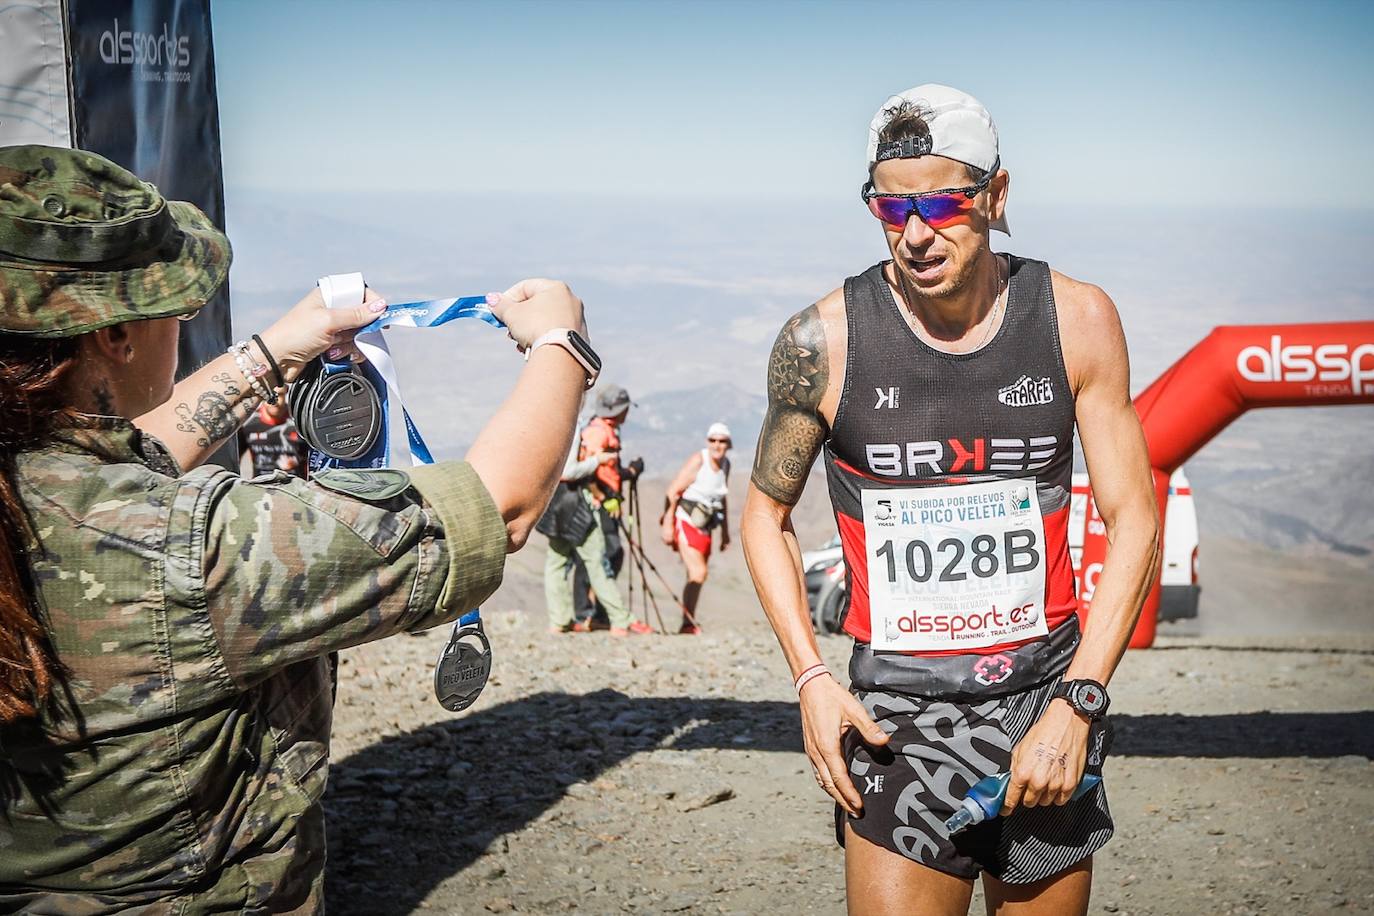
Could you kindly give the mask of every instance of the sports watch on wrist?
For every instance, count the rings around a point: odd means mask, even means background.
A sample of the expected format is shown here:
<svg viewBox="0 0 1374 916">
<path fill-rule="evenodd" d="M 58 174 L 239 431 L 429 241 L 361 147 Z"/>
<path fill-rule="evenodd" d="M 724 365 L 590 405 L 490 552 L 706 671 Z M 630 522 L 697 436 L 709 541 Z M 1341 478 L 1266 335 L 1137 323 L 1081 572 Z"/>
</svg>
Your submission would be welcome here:
<svg viewBox="0 0 1374 916">
<path fill-rule="evenodd" d="M 1079 713 L 1094 721 L 1102 719 L 1111 703 L 1104 685 L 1090 679 L 1063 680 L 1055 690 L 1052 698 L 1063 698 Z"/>
<path fill-rule="evenodd" d="M 549 344 L 560 346 L 569 352 L 584 369 L 587 375 L 586 387 L 590 389 L 595 385 L 602 365 L 601 360 L 586 339 L 576 331 L 568 328 L 556 328 L 547 332 L 532 342 L 525 352 L 527 362 L 532 353 L 540 347 Z"/>
</svg>

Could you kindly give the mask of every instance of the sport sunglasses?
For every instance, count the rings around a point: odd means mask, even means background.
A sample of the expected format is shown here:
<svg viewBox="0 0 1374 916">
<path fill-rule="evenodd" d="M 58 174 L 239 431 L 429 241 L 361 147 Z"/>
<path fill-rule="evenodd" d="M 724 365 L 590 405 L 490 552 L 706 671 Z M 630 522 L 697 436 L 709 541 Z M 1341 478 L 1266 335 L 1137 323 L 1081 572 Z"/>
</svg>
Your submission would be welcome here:
<svg viewBox="0 0 1374 916">
<path fill-rule="evenodd" d="M 1000 159 L 973 185 L 961 188 L 944 189 L 916 194 L 881 194 L 874 189 L 871 181 L 865 183 L 860 194 L 874 216 L 897 231 L 902 231 L 914 213 L 935 230 L 951 225 L 970 211 L 977 195 L 986 189 L 1000 167 Z"/>
</svg>

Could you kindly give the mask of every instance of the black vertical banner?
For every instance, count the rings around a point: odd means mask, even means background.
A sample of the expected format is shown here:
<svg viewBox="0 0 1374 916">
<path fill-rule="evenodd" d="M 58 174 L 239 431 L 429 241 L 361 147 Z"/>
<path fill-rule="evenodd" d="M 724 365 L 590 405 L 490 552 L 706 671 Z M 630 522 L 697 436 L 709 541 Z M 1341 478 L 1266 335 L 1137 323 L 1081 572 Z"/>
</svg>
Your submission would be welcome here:
<svg viewBox="0 0 1374 916">
<path fill-rule="evenodd" d="M 104 155 L 156 185 L 168 199 L 188 200 L 202 209 L 219 228 L 224 229 L 224 199 L 214 59 L 209 0 L 66 0 L 70 56 L 74 145 Z M 196 319 L 181 328 L 180 371 L 183 376 L 224 352 L 230 341 L 231 328 L 227 283 Z"/>
</svg>

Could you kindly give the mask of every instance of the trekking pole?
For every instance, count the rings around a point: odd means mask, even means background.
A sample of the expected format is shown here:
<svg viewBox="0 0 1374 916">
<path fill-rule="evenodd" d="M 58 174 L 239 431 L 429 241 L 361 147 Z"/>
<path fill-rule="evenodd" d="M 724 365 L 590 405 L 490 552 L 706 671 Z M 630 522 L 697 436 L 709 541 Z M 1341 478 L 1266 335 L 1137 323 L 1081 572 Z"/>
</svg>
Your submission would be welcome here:
<svg viewBox="0 0 1374 916">
<path fill-rule="evenodd" d="M 641 563 L 641 575 L 644 564 L 653 572 L 667 593 L 677 604 L 682 611 L 685 617 L 693 626 L 697 625 L 694 616 L 686 607 L 681 597 L 676 592 L 640 546 L 636 559 Z"/>
<path fill-rule="evenodd" d="M 634 593 L 634 567 L 632 566 L 629 570 L 627 577 L 627 592 L 628 596 L 627 607 L 633 617 Z M 631 518 L 633 519 L 635 511 L 634 498 L 636 482 L 633 478 L 629 482 L 627 497 L 625 504 L 628 511 L 632 513 Z M 644 622 L 647 624 L 647 618 Z"/>
<path fill-rule="evenodd" d="M 637 478 L 632 481 L 631 497 L 633 513 L 632 517 L 636 532 L 635 542 L 643 546 L 642 521 L 639 499 L 638 482 Z M 647 581 L 642 565 L 639 568 L 641 583 L 641 598 L 645 622 L 648 623 Z"/>
<path fill-rule="evenodd" d="M 644 569 L 644 564 L 648 564 L 653 569 L 653 565 L 644 549 L 644 539 L 642 533 L 642 515 L 637 514 L 636 518 L 639 529 L 639 535 L 638 540 L 642 561 L 640 566 L 642 586 L 648 588 L 646 575 Z M 671 587 L 660 574 L 658 578 L 678 606 L 682 608 L 682 602 L 673 592 Z M 638 501 L 638 492 L 634 496 Z"/>
<path fill-rule="evenodd" d="M 638 549 L 628 537 L 628 531 L 626 531 L 627 543 L 631 543 L 630 556 L 641 575 L 642 595 L 646 598 L 645 611 L 645 623 L 648 624 L 648 602 L 652 603 L 655 616 L 659 624 L 659 632 L 666 634 L 668 632 L 660 614 L 656 595 L 648 586 L 644 571 L 644 556 L 642 550 Z"/>
<path fill-rule="evenodd" d="M 633 477 L 627 482 L 625 501 L 624 501 L 627 523 L 627 530 L 633 531 L 637 510 L 635 504 L 635 494 L 637 482 Z M 635 573 L 635 565 L 630 565 L 628 575 L 630 586 L 630 611 L 634 614 L 633 601 L 633 581 Z M 627 548 L 632 557 L 633 554 L 633 546 Z M 642 622 L 648 623 L 647 616 Z"/>
<path fill-rule="evenodd" d="M 638 515 L 637 478 L 632 478 L 629 482 L 627 493 L 627 506 L 629 513 L 629 522 L 625 527 L 627 541 L 630 553 L 633 559 L 636 539 L 633 534 L 637 524 Z M 629 577 L 632 593 L 633 589 L 632 584 L 636 568 L 639 568 L 641 584 L 641 620 L 649 626 L 649 609 L 647 593 L 647 584 L 642 570 L 637 563 L 630 568 Z M 633 613 L 633 599 L 631 599 L 631 610 Z"/>
<path fill-rule="evenodd" d="M 660 612 L 656 596 L 652 590 L 648 589 L 647 585 L 643 585 L 642 594 L 647 596 L 648 602 L 646 603 L 645 612 L 646 624 L 648 615 L 648 603 L 651 603 L 655 618 L 658 623 L 659 632 L 666 635 L 668 631 Z M 643 573 L 641 564 L 641 578 Z"/>
</svg>

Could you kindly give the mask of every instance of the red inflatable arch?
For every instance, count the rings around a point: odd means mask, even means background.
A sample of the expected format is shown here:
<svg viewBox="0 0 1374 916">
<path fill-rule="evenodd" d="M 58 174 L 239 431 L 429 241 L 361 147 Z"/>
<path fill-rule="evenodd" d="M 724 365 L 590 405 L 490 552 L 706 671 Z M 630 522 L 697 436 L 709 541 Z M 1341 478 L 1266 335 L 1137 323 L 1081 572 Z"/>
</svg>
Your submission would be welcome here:
<svg viewBox="0 0 1374 916">
<path fill-rule="evenodd" d="M 1216 328 L 1133 401 L 1144 428 L 1163 523 L 1170 475 L 1238 416 L 1252 408 L 1285 406 L 1374 404 L 1374 321 L 1282 325 L 1226 326 Z M 1097 574 L 1107 553 L 1105 529 L 1090 496 L 1081 562 L 1080 616 L 1087 619 Z M 1160 592 L 1157 578 L 1130 643 L 1133 648 L 1149 647 L 1154 640 Z"/>
</svg>

